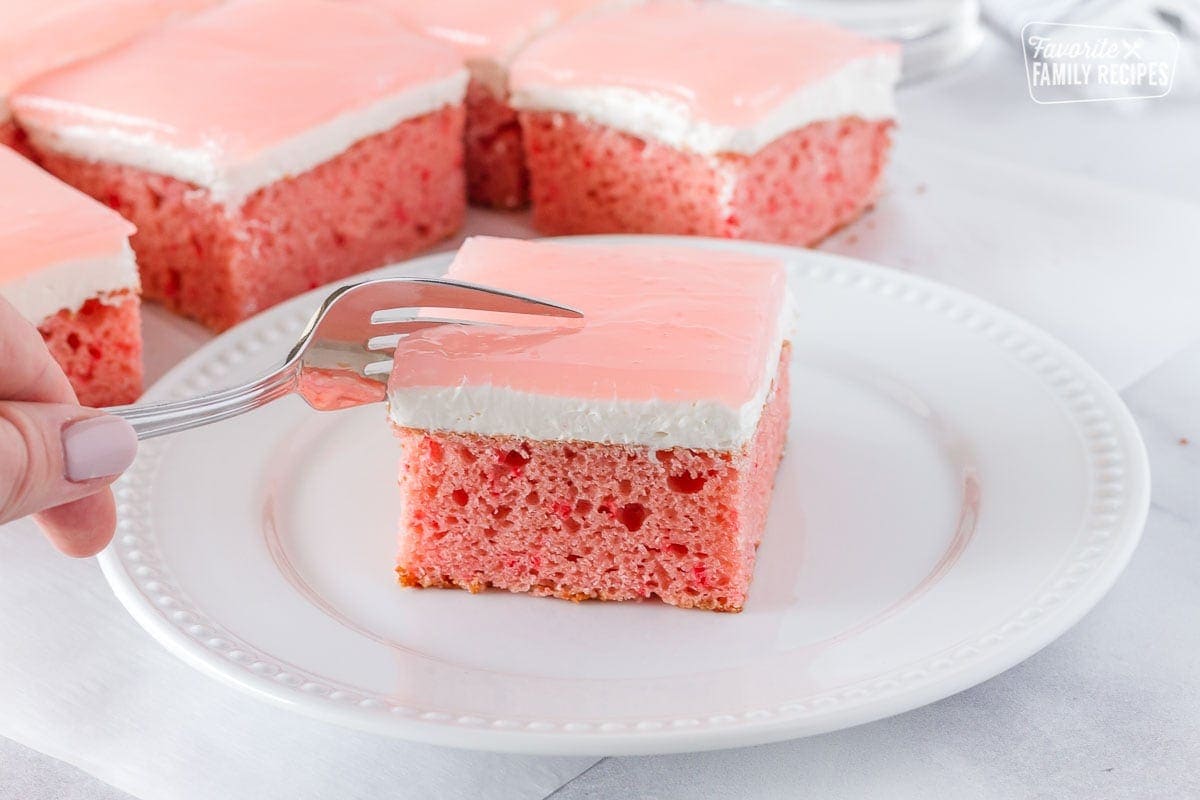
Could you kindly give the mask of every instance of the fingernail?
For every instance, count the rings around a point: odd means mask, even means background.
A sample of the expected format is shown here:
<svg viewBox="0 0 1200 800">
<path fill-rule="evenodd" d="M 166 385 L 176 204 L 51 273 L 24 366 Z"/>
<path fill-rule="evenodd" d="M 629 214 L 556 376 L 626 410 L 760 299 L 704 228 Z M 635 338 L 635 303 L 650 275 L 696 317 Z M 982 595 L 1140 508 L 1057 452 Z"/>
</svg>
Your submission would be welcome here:
<svg viewBox="0 0 1200 800">
<path fill-rule="evenodd" d="M 80 482 L 92 479 L 117 475 L 130 466 L 137 452 L 137 437 L 132 427 L 124 420 L 114 416 L 102 415 L 70 423 L 63 428 L 62 437 L 66 478 L 72 482 Z"/>
</svg>

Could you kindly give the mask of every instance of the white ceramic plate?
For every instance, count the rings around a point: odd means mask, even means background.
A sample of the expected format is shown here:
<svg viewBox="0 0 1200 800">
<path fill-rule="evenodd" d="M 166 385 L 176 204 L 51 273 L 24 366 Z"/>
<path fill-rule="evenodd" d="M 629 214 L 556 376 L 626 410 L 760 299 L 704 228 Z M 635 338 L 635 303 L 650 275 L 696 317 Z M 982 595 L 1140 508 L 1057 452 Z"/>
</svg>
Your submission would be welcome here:
<svg viewBox="0 0 1200 800">
<path fill-rule="evenodd" d="M 320 415 L 293 397 L 241 418 L 146 444 L 118 488 L 120 530 L 100 562 L 118 597 L 153 636 L 198 669 L 285 707 L 348 726 L 446 745 L 537 753 L 626 754 L 732 747 L 829 731 L 911 709 L 976 684 L 1027 658 L 1078 620 L 1113 583 L 1136 545 L 1147 510 L 1149 483 L 1145 452 L 1134 423 L 1117 396 L 1087 365 L 1044 332 L 975 298 L 906 274 L 819 253 L 755 244 L 671 238 L 684 246 L 737 248 L 786 258 L 801 314 L 792 365 L 793 419 L 748 605 L 740 615 L 678 610 L 655 603 L 574 603 L 511 594 L 401 589 L 393 575 L 396 449 L 381 406 Z M 148 393 L 147 401 L 176 398 L 216 389 L 260 372 L 281 357 L 324 291 L 276 307 L 217 339 L 173 370 Z M 441 274 L 450 257 L 436 254 L 380 273 Z"/>
</svg>

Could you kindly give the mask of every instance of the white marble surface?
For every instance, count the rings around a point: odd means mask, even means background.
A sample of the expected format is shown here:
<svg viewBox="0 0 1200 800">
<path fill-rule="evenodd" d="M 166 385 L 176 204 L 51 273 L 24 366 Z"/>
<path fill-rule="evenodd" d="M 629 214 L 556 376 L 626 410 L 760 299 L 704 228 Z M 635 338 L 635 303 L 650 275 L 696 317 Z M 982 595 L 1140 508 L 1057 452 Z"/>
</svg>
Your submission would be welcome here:
<svg viewBox="0 0 1200 800">
<path fill-rule="evenodd" d="M 552 795 L 557 798 L 793 797 L 850 798 L 1184 797 L 1200 795 L 1200 680 L 1200 581 L 1195 580 L 1200 562 L 1200 348 L 1199 344 L 1174 357 L 1124 392 L 1147 439 L 1155 482 L 1154 502 L 1144 539 L 1126 575 L 1099 607 L 1063 638 L 1021 666 L 960 695 L 896 718 L 817 738 L 748 749 L 696 755 L 602 759 Z M 906 129 L 936 132 L 951 144 L 1034 166 L 1054 168 L 1194 202 L 1200 155 L 1193 143 L 1200 124 L 1200 108 L 1169 98 L 1119 112 L 1106 104 L 1036 107 L 1028 100 L 1019 53 L 993 40 L 974 61 L 955 74 L 904 90 L 901 100 Z M 0 798 L 123 798 L 127 796 L 57 760 L 0 739 Z M 398 785 L 394 797 L 409 795 Z"/>
</svg>

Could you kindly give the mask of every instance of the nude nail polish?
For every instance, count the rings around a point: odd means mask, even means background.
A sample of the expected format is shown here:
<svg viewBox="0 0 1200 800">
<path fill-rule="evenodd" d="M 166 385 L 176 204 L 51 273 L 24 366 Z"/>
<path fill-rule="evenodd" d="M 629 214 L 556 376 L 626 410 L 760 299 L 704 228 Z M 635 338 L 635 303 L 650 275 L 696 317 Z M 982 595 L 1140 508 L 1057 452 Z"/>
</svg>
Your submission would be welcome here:
<svg viewBox="0 0 1200 800">
<path fill-rule="evenodd" d="M 103 415 L 69 423 L 62 429 L 62 436 L 65 476 L 71 483 L 118 475 L 131 464 L 137 451 L 137 437 L 131 426 L 124 420 L 113 416 Z"/>
</svg>

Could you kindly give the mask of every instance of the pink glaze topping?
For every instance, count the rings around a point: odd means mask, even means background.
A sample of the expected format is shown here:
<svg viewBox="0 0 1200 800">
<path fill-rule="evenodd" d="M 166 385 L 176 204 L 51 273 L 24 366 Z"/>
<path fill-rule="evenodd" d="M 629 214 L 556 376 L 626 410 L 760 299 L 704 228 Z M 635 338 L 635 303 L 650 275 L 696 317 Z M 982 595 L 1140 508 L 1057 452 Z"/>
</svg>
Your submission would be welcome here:
<svg viewBox="0 0 1200 800">
<path fill-rule="evenodd" d="M 218 166 L 248 160 L 263 150 L 337 118 L 412 88 L 450 79 L 463 69 L 454 50 L 409 32 L 390 15 L 365 3 L 324 0 L 236 0 L 163 28 L 100 57 L 55 72 L 28 83 L 10 99 L 14 112 L 27 128 L 52 131 L 79 127 L 100 135 L 213 155 Z"/>
<path fill-rule="evenodd" d="M 111 257 L 122 252 L 135 227 L 115 212 L 58 180 L 7 148 L 0 147 L 0 249 L 0 286 L 51 265 L 63 262 Z"/>
<path fill-rule="evenodd" d="M 465 59 L 505 62 L 522 46 L 533 37 L 588 4 L 586 0 L 517 0 L 481 2 L 477 0 L 374 0 L 377 4 L 393 12 L 404 24 L 421 33 L 453 45 Z"/>
<path fill-rule="evenodd" d="M 877 54 L 898 54 L 897 46 L 860 36 L 825 23 L 804 18 L 787 9 L 718 2 L 693 2 L 689 0 L 661 0 L 600 11 L 569 22 L 533 42 L 511 66 L 510 81 L 511 91 L 584 88 L 619 88 L 668 97 L 687 106 L 694 117 L 720 125 L 749 126 L 759 121 L 802 87 L 831 75 L 850 62 Z"/>
<path fill-rule="evenodd" d="M 212 5 L 218 0 L 41 0 L 22 2 L 0 2 L 0 99 L 5 96 L 23 81 L 66 64 L 100 53 L 168 20 Z"/>
<path fill-rule="evenodd" d="M 663 400 L 675 403 L 706 401 L 738 408 L 751 401 L 770 383 L 780 347 L 780 322 L 787 282 L 781 262 L 738 252 L 657 245 L 585 245 L 475 237 L 463 243 L 447 277 L 542 297 L 580 309 L 585 318 L 554 327 L 531 328 L 445 326 L 422 331 L 401 341 L 389 387 L 493 386 L 531 394 L 597 400 Z"/>
</svg>

